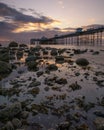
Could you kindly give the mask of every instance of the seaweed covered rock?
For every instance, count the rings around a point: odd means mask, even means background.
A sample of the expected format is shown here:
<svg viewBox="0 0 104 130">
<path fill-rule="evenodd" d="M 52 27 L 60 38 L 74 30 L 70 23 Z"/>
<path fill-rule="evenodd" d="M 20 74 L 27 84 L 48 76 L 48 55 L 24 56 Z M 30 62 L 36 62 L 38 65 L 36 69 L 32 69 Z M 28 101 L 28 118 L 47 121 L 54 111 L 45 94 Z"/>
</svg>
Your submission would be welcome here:
<svg viewBox="0 0 104 130">
<path fill-rule="evenodd" d="M 20 120 L 18 118 L 14 118 L 12 121 L 12 123 L 15 129 L 16 128 L 17 130 L 17 128 L 21 128 L 22 124 Z"/>
<path fill-rule="evenodd" d="M 39 94 L 40 90 L 38 87 L 34 87 L 34 88 L 28 91 L 28 93 L 32 94 L 33 96 L 37 96 L 35 95 Z"/>
<path fill-rule="evenodd" d="M 60 123 L 57 128 L 57 130 L 69 130 L 70 126 L 70 122 L 66 121 L 61 123 Z"/>
<path fill-rule="evenodd" d="M 17 51 L 17 58 L 18 60 L 22 58 L 23 56 L 23 51 Z"/>
<path fill-rule="evenodd" d="M 36 73 L 39 78 L 42 74 L 43 75 L 44 72 L 42 71 L 40 71 Z"/>
<path fill-rule="evenodd" d="M 86 66 L 90 63 L 89 62 L 87 59 L 83 58 L 79 58 L 76 60 L 76 64 L 80 66 Z"/>
<path fill-rule="evenodd" d="M 48 55 L 48 51 L 44 49 L 43 51 L 43 55 Z"/>
<path fill-rule="evenodd" d="M 28 70 L 33 71 L 38 71 L 39 69 L 37 65 L 38 65 L 38 63 L 33 61 L 27 63 L 28 69 Z"/>
<path fill-rule="evenodd" d="M 46 68 L 51 71 L 56 71 L 58 68 L 55 64 L 51 64 Z"/>
<path fill-rule="evenodd" d="M 28 87 L 35 87 L 41 85 L 41 82 L 37 81 L 34 81 L 30 83 Z"/>
<path fill-rule="evenodd" d="M 91 54 L 93 55 L 97 55 L 101 52 L 98 51 L 96 51 Z"/>
<path fill-rule="evenodd" d="M 24 120 L 25 119 L 29 116 L 29 112 L 27 111 L 23 111 L 21 112 L 21 116 Z"/>
<path fill-rule="evenodd" d="M 77 49 L 72 50 L 74 51 L 74 54 L 82 54 L 88 51 L 86 50 L 88 49 L 83 50 Z"/>
<path fill-rule="evenodd" d="M 4 128 L 4 130 L 15 130 L 12 123 L 9 121 L 8 121 Z"/>
<path fill-rule="evenodd" d="M 13 41 L 9 43 L 9 47 L 18 47 L 18 43 L 17 43 L 14 41 Z"/>
<path fill-rule="evenodd" d="M 12 69 L 11 65 L 3 61 L 0 61 L 0 79 L 4 78 L 5 77 L 12 72 Z"/>
<path fill-rule="evenodd" d="M 61 79 L 56 79 L 55 83 L 56 82 L 58 84 L 67 84 L 67 80 L 64 78 L 59 78 Z"/>
<path fill-rule="evenodd" d="M 15 117 L 17 117 L 21 115 L 20 113 L 22 112 L 22 107 L 20 102 L 17 102 L 11 105 L 12 106 L 7 107 L 4 109 L 0 111 L 0 118 L 1 120 L 0 121 L 4 121 L 3 122 L 13 119 Z"/>
<path fill-rule="evenodd" d="M 62 56 L 58 56 L 56 57 L 55 58 L 55 62 L 58 63 L 64 63 L 65 61 L 64 62 L 64 57 Z"/>
<path fill-rule="evenodd" d="M 8 48 L 4 48 L 0 50 L 0 61 L 9 62 L 9 52 Z"/>
<path fill-rule="evenodd" d="M 54 56 L 56 56 L 58 54 L 56 49 L 52 49 L 51 51 L 51 55 Z"/>
<path fill-rule="evenodd" d="M 35 56 L 33 55 L 29 55 L 25 60 L 26 63 L 34 61 L 36 62 L 38 60 L 42 58 L 38 55 L 38 57 L 35 52 Z"/>
<path fill-rule="evenodd" d="M 69 84 L 69 88 L 71 88 L 74 92 L 74 90 L 78 90 L 82 88 L 81 87 L 76 81 L 74 84 L 73 82 L 70 86 Z"/>
<path fill-rule="evenodd" d="M 36 61 L 37 59 L 35 56 L 31 55 L 32 56 L 28 56 L 25 60 L 26 64 L 27 62 Z"/>
<path fill-rule="evenodd" d="M 25 48 L 26 46 L 26 48 L 29 47 L 25 44 L 19 44 L 19 47 L 21 47 Z"/>
<path fill-rule="evenodd" d="M 98 117 L 94 120 L 95 127 L 96 125 L 96 130 L 104 130 L 104 118 Z"/>
</svg>

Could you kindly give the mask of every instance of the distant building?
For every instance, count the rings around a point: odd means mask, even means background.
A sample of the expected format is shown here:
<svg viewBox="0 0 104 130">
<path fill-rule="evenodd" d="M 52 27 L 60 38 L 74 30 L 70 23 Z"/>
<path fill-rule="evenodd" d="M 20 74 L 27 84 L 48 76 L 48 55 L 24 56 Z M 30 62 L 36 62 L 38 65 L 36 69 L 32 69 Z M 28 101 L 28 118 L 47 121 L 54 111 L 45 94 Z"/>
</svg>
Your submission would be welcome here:
<svg viewBox="0 0 104 130">
<path fill-rule="evenodd" d="M 77 27 L 76 32 L 82 32 L 83 30 L 83 28 L 78 28 Z"/>
<path fill-rule="evenodd" d="M 47 38 L 43 36 L 41 39 L 30 39 L 30 44 L 33 45 L 45 44 L 47 40 Z"/>
</svg>

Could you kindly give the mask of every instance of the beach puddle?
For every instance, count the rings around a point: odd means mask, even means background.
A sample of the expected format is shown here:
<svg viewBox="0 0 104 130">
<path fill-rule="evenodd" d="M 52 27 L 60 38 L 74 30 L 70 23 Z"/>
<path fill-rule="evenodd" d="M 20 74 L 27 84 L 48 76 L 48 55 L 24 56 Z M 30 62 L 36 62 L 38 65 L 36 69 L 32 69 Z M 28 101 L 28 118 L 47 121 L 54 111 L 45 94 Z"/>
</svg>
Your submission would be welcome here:
<svg viewBox="0 0 104 130">
<path fill-rule="evenodd" d="M 75 129 L 75 130 L 79 129 L 88 130 L 95 130 L 96 128 L 94 122 L 97 117 L 104 118 L 104 66 L 103 68 L 104 63 L 103 59 L 104 55 L 104 52 L 97 48 L 100 53 L 96 55 L 92 52 L 90 47 L 84 52 L 82 51 L 78 54 L 75 53 L 74 49 L 78 49 L 77 47 L 65 48 L 65 46 L 60 47 L 58 45 L 52 53 L 52 47 L 43 47 L 38 51 L 34 51 L 34 55 L 38 55 L 36 52 L 40 54 L 41 59 L 36 60 L 38 61 L 37 70 L 33 71 L 30 65 L 30 69 L 25 63 L 25 59 L 29 56 L 26 54 L 19 60 L 15 62 L 19 63 L 17 65 L 16 63 L 17 69 L 14 69 L 10 75 L 0 81 L 0 106 L 1 112 L 4 111 L 5 117 L 0 113 L 0 123 L 1 127 L 5 127 L 5 125 L 8 121 L 13 122 L 12 119 L 17 118 L 22 124 L 20 128 L 23 128 L 23 130 L 47 130 L 51 128 L 58 130 L 63 130 L 60 128 L 66 129 L 70 128 L 70 130 Z M 80 66 L 75 63 L 78 58 L 86 58 L 90 63 L 86 66 Z M 11 113 L 10 117 L 7 116 L 8 112 L 11 107 L 15 114 Z M 15 107 L 12 105 L 17 103 L 21 103 L 17 107 L 17 114 L 15 111 Z M 85 48 L 81 48 L 80 50 L 85 50 Z M 96 51 L 96 48 L 93 48 L 93 51 Z M 58 58 L 58 62 L 56 62 L 56 57 Z M 11 62 L 15 65 L 14 61 Z"/>
</svg>

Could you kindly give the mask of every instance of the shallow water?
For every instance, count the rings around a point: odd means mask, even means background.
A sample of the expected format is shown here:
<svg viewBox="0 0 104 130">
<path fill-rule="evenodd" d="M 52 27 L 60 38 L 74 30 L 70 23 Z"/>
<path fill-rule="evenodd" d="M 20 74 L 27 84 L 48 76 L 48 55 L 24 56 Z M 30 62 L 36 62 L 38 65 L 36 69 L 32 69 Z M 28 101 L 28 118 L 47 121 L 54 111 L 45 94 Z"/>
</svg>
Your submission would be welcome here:
<svg viewBox="0 0 104 130">
<path fill-rule="evenodd" d="M 104 59 L 103 61 L 104 55 L 104 51 L 99 50 L 104 50 L 104 47 L 96 47 L 88 46 L 90 47 L 85 46 L 79 47 L 81 46 L 72 46 L 52 45 L 47 45 L 42 47 L 62 48 L 73 49 L 73 48 L 80 49 L 88 49 L 88 52 L 81 54 L 74 55 L 72 58 L 74 61 L 78 58 L 80 57 L 87 58 L 90 63 L 89 65 L 90 69 L 83 69 L 74 63 L 74 65 L 71 65 L 67 63 L 61 64 L 57 64 L 59 70 L 55 71 L 54 71 L 49 74 L 44 73 L 41 77 L 37 77 L 36 72 L 30 72 L 28 71 L 26 66 L 23 64 L 16 69 L 18 70 L 15 70 L 6 78 L 1 81 L 0 84 L 3 88 L 9 88 L 13 87 L 10 82 L 15 80 L 22 85 L 19 87 L 21 91 L 18 96 L 14 95 L 11 97 L 7 97 L 0 96 L 0 105 L 5 104 L 3 103 L 10 104 L 11 104 L 11 101 L 16 98 L 19 102 L 24 101 L 31 99 L 29 106 L 32 104 L 37 104 L 44 103 L 46 106 L 51 103 L 54 105 L 49 105 L 50 107 L 62 109 L 60 108 L 65 105 L 69 107 L 69 111 L 64 113 L 60 116 L 53 115 L 51 111 L 52 111 L 51 108 L 48 108 L 49 112 L 48 114 L 44 114 L 40 113 L 38 115 L 34 116 L 30 115 L 28 119 L 29 122 L 37 123 L 42 124 L 43 128 L 43 130 L 56 127 L 57 124 L 65 120 L 67 114 L 71 114 L 72 115 L 78 112 L 84 116 L 87 116 L 87 120 L 86 120 L 82 118 L 80 122 L 78 124 L 82 123 L 83 122 L 87 124 L 91 130 L 94 130 L 93 120 L 94 120 L 96 116 L 92 113 L 96 110 L 100 110 L 104 112 L 104 108 L 100 106 L 96 103 L 98 102 L 97 98 L 101 99 L 104 95 L 104 87 L 99 87 L 93 79 L 93 77 L 96 77 L 94 72 L 99 71 L 104 72 Z M 64 85 L 60 85 L 56 83 L 53 84 L 53 86 L 57 86 L 61 89 L 58 91 L 52 90 L 52 86 L 48 86 L 50 91 L 45 91 L 44 87 L 48 87 L 44 84 L 45 77 L 56 76 L 60 78 L 66 78 L 68 83 Z M 39 94 L 34 97 L 30 94 L 28 94 L 28 86 L 31 82 L 28 77 L 35 78 L 42 83 L 38 86 L 40 90 Z M 87 113 L 83 109 L 79 108 L 75 101 L 77 97 L 78 98 L 85 96 L 85 103 L 87 104 L 90 102 L 95 104 L 95 107 L 90 109 Z M 74 91 L 69 88 L 69 85 L 76 82 L 81 86 L 81 89 L 77 90 Z M 92 52 L 90 52 L 91 49 L 95 50 L 93 51 L 100 51 L 100 53 L 99 55 L 92 55 Z M 53 58 L 51 59 L 46 60 L 51 63 L 55 63 L 55 59 Z M 64 100 L 60 99 L 60 95 L 64 95 L 62 94 L 66 94 L 66 96 Z M 96 78 L 103 80 L 104 79 L 104 75 L 100 75 Z M 22 75 L 18 73 L 19 69 L 23 71 Z M 50 97 L 51 96 L 53 97 L 51 101 L 46 97 Z M 80 75 L 76 77 L 75 73 L 80 73 Z M 89 76 L 85 77 L 85 73 L 89 73 Z M 69 56 L 69 52 L 63 55 L 65 55 Z M 44 71 L 45 68 L 39 68 L 43 71 Z M 31 128 L 27 128 L 27 130 L 29 129 Z"/>
</svg>

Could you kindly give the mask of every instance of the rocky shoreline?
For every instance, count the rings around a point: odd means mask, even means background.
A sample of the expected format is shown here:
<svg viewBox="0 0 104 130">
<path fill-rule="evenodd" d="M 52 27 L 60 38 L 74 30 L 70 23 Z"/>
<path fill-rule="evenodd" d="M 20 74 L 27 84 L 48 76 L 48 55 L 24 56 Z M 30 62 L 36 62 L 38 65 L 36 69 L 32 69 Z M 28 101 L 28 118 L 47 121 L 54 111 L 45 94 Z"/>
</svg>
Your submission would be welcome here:
<svg viewBox="0 0 104 130">
<path fill-rule="evenodd" d="M 103 67 L 104 63 L 101 59 L 104 55 L 104 51 L 91 49 L 61 48 L 57 49 L 57 48 L 44 47 L 38 46 L 30 48 L 30 49 L 26 46 L 20 45 L 22 46 L 16 47 L 19 45 L 13 43 L 6 48 L 0 47 L 0 64 L 0 126 L 0 130 L 103 130 L 104 128 L 104 69 Z"/>
</svg>

